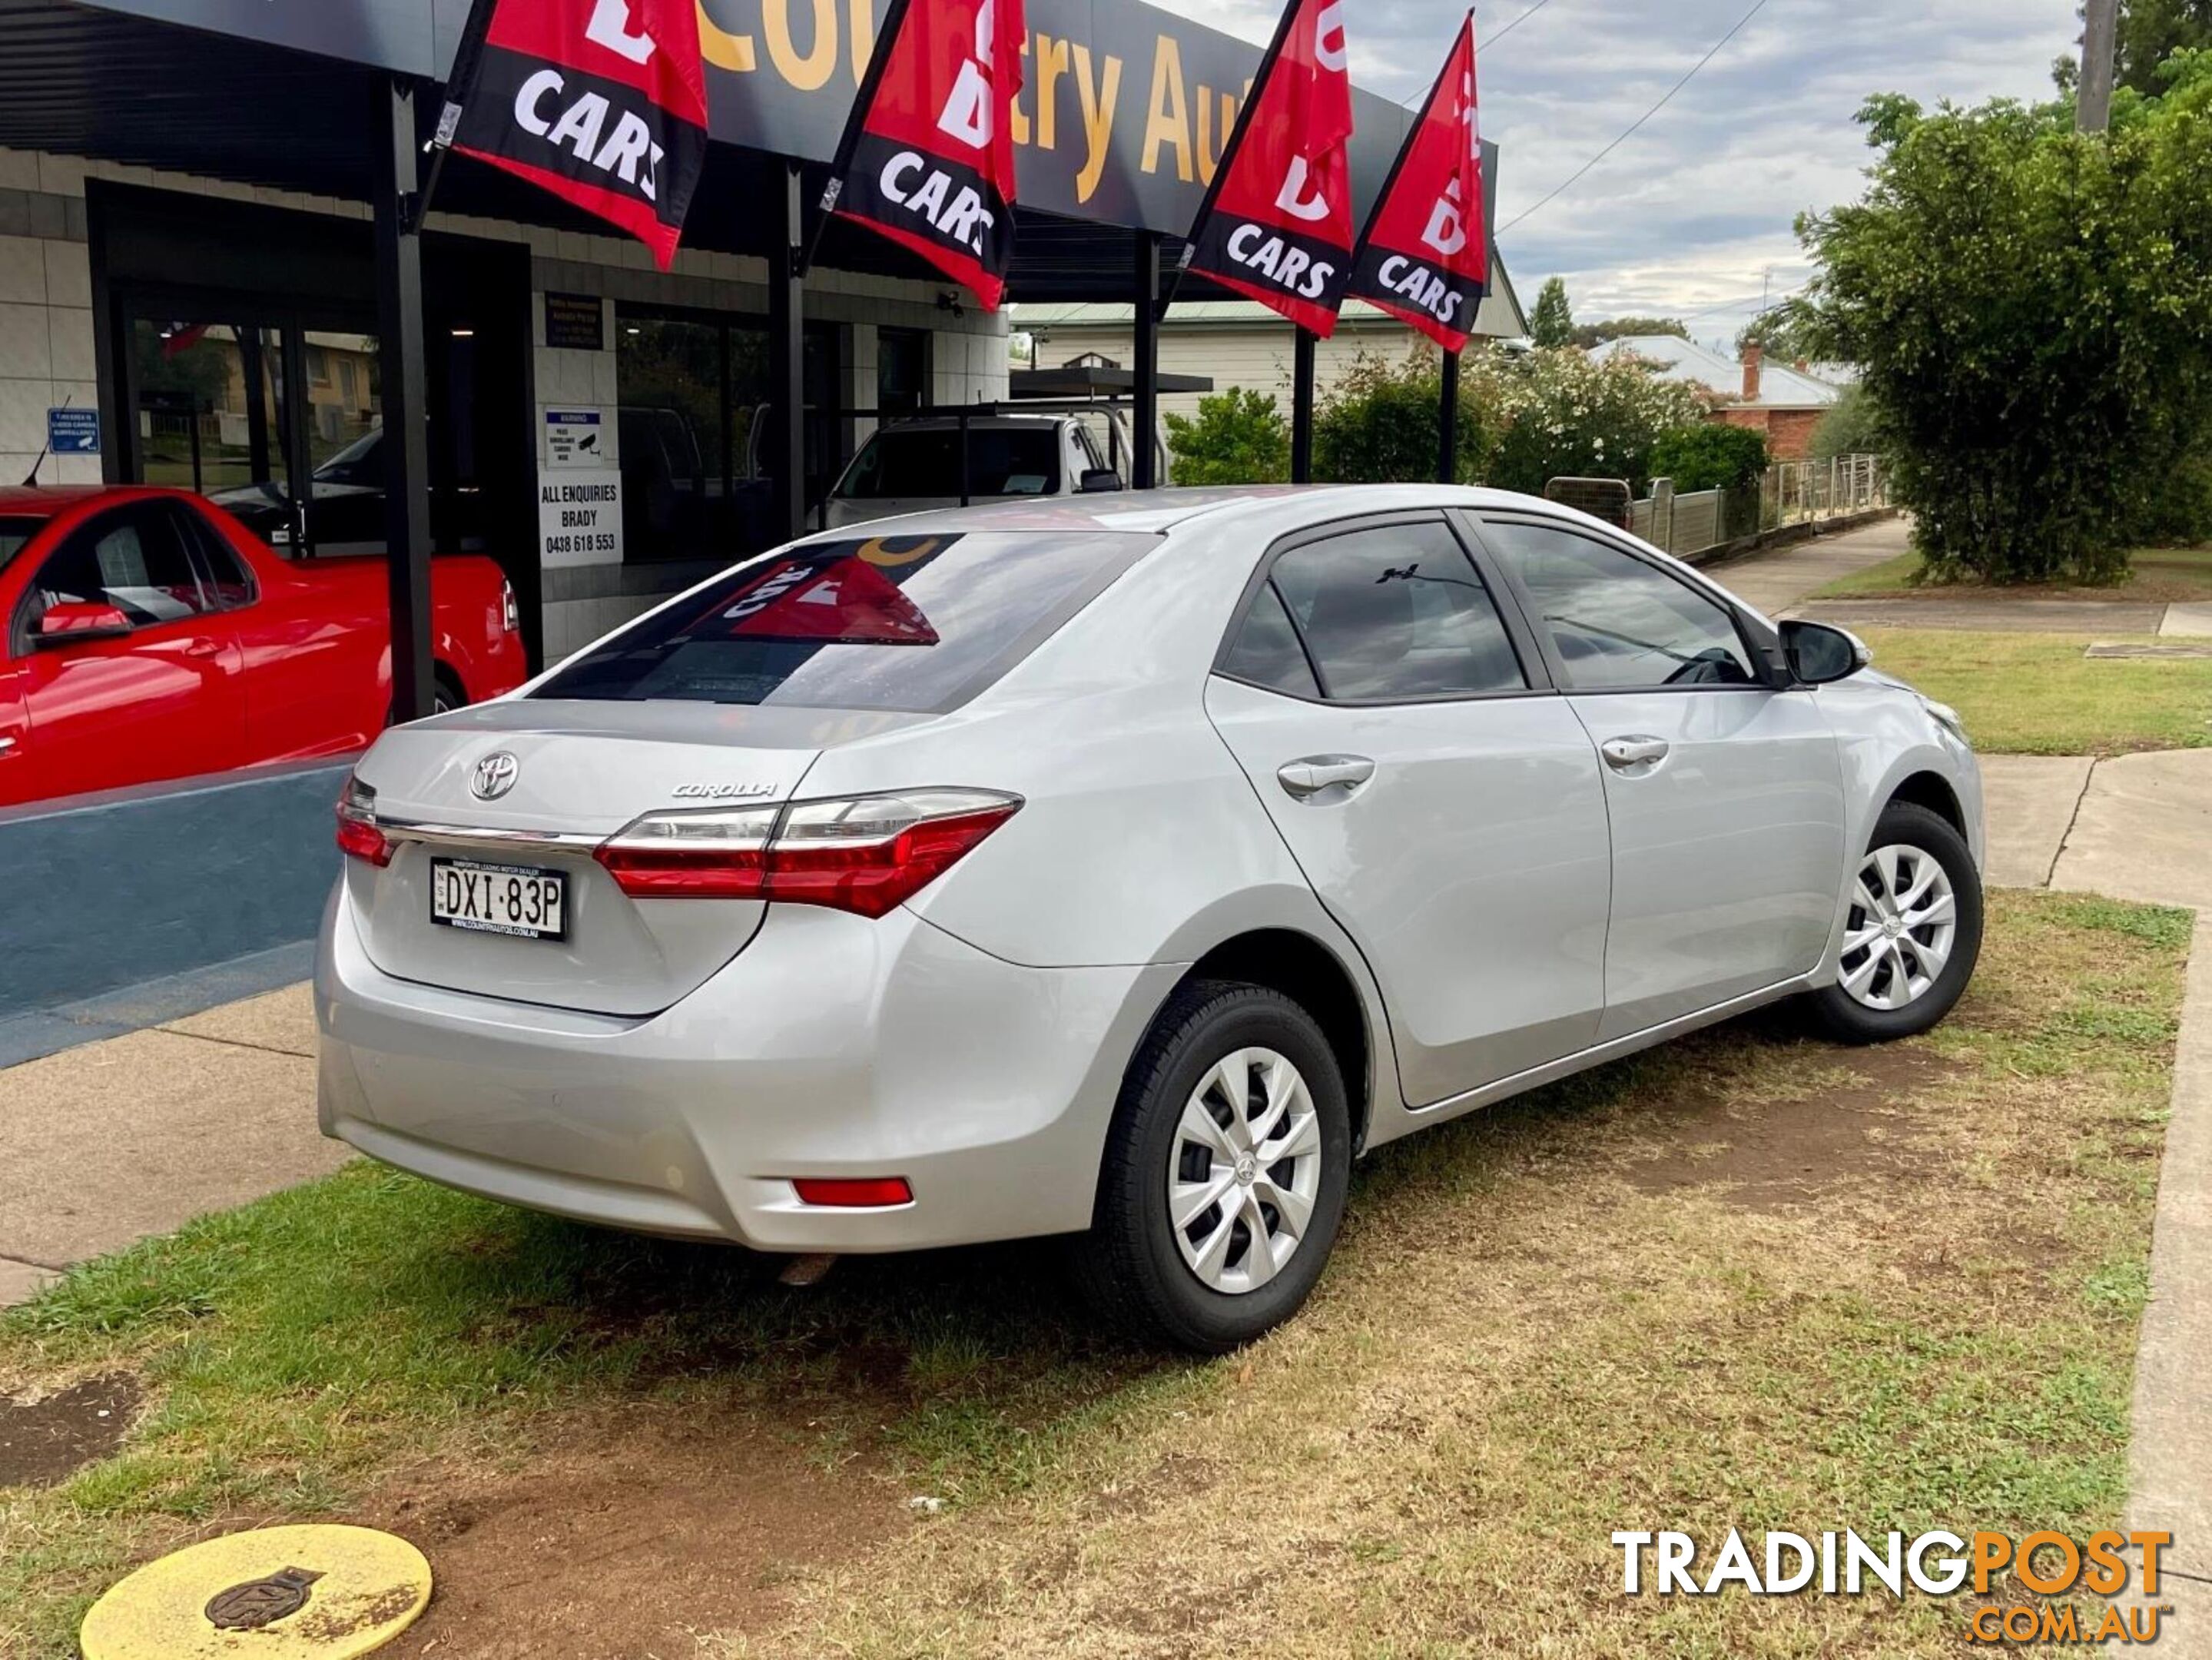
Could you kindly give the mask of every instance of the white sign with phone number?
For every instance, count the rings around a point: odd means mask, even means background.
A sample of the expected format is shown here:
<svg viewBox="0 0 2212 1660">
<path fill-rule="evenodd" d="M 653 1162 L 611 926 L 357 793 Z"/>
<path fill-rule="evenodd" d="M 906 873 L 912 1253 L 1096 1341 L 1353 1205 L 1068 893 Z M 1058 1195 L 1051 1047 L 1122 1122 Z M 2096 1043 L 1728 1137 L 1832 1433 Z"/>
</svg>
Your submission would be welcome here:
<svg viewBox="0 0 2212 1660">
<path fill-rule="evenodd" d="M 623 544 L 621 475 L 611 471 L 571 480 L 544 480 L 540 483 L 539 520 L 542 566 L 547 568 L 623 562 Z"/>
</svg>

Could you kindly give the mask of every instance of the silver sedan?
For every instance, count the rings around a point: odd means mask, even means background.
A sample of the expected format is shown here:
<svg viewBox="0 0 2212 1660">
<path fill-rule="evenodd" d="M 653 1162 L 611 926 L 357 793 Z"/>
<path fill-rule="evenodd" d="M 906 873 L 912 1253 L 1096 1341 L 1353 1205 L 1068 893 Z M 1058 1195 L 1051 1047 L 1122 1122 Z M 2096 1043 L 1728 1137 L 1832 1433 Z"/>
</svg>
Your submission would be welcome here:
<svg viewBox="0 0 2212 1660">
<path fill-rule="evenodd" d="M 344 870 L 323 927 L 317 982 L 322 1128 L 376 1158 L 458 1188 L 574 1219 L 786 1253 L 884 1252 L 1029 1236 L 1074 1235 L 1079 1278 L 1108 1316 L 1153 1339 L 1211 1352 L 1250 1339 L 1296 1311 L 1326 1264 L 1360 1152 L 1758 1005 L 1801 994 L 1841 1038 L 1876 1042 L 1924 1031 L 1952 1008 L 1974 966 L 1982 925 L 1979 774 L 1954 714 L 1874 671 L 1848 634 L 1763 618 L 1700 575 L 1593 519 L 1519 496 L 1438 486 L 1133 495 L 923 515 L 798 542 L 714 576 L 504 698 L 388 732 L 362 760 L 338 808 Z"/>
</svg>

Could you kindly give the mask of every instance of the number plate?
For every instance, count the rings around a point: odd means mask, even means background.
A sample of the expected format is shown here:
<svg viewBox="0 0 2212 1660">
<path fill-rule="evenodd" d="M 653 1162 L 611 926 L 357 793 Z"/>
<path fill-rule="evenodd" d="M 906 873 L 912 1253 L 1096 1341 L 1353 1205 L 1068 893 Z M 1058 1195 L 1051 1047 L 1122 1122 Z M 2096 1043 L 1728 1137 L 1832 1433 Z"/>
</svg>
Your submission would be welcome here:
<svg viewBox="0 0 2212 1660">
<path fill-rule="evenodd" d="M 555 870 L 434 857 L 431 862 L 431 920 L 434 924 L 527 939 L 566 939 L 566 875 Z"/>
</svg>

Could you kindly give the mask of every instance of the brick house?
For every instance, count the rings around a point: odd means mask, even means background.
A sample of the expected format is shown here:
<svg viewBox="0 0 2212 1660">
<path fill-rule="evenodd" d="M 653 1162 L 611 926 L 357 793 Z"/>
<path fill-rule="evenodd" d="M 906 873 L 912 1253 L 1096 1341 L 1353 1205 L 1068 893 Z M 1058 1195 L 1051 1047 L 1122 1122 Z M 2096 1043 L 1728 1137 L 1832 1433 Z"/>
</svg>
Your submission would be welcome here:
<svg viewBox="0 0 2212 1660">
<path fill-rule="evenodd" d="M 1769 365 L 1759 345 L 1746 345 L 1738 362 L 1698 343 L 1671 336 L 1626 337 L 1594 347 L 1589 356 L 1601 362 L 1630 353 L 1651 363 L 1660 378 L 1692 383 L 1716 398 L 1709 419 L 1760 432 L 1767 440 L 1770 455 L 1777 461 L 1801 460 L 1808 455 L 1814 429 L 1843 393 L 1840 383 L 1812 373 L 1808 365 Z"/>
</svg>

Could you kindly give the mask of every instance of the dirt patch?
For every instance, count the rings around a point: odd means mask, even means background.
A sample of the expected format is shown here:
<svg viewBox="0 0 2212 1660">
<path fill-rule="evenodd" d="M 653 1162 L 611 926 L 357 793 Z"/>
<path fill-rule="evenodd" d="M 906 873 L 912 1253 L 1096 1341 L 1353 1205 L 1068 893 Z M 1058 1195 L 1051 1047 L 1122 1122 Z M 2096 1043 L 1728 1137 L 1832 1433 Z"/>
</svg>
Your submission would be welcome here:
<svg viewBox="0 0 2212 1660">
<path fill-rule="evenodd" d="M 1849 1063 L 1861 1081 L 1788 1101 L 1735 1104 L 1722 1091 L 1689 1095 L 1656 1108 L 1654 1117 L 1668 1125 L 1678 1149 L 1626 1166 L 1622 1174 L 1639 1193 L 1663 1195 L 1690 1189 L 1717 1187 L 1722 1201 L 1735 1208 L 1765 1214 L 1808 1201 L 1846 1182 L 1870 1176 L 1900 1177 L 1914 1169 L 1913 1118 L 1923 1108 L 1917 1098 L 1953 1067 L 1921 1049 L 1893 1047 L 1853 1052 Z"/>
<path fill-rule="evenodd" d="M 82 1466 L 110 1455 L 118 1448 L 133 1421 L 143 1391 L 137 1379 L 125 1372 L 96 1377 L 33 1402 L 0 1401 L 0 1487 L 47 1487 L 60 1482 Z"/>
<path fill-rule="evenodd" d="M 512 1471 L 447 1463 L 419 1468 L 388 1485 L 362 1519 L 410 1538 L 432 1560 L 434 1596 L 422 1619 L 387 1651 L 392 1657 L 464 1656 L 477 1660 L 544 1657 L 690 1656 L 702 1633 L 736 1635 L 771 1625 L 784 1612 L 782 1588 L 797 1571 L 836 1563 L 910 1524 L 902 1495 L 860 1459 L 828 1469 L 803 1441 L 748 1421 L 742 1408 L 643 1402 L 568 1420 L 536 1435 L 526 1465 Z"/>
</svg>

